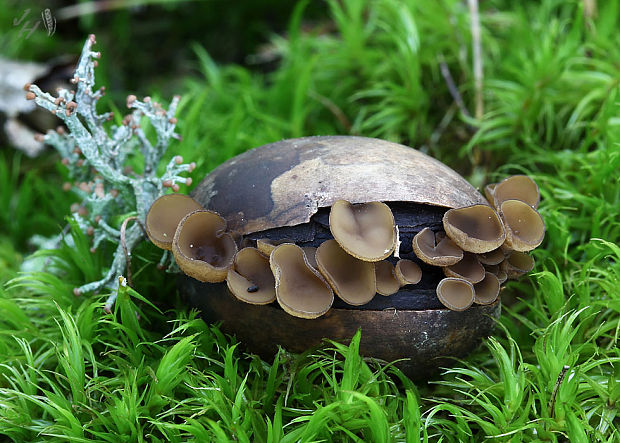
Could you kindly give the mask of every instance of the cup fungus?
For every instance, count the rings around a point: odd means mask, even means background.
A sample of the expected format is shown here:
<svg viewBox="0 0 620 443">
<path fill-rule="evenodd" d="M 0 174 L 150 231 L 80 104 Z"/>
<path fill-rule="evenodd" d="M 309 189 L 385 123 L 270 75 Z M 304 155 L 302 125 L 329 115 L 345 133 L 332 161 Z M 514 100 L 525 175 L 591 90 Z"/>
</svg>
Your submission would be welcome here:
<svg viewBox="0 0 620 443">
<path fill-rule="evenodd" d="M 414 252 L 418 258 L 429 265 L 438 266 L 448 266 L 453 265 L 460 261 L 463 257 L 463 250 L 456 245 L 451 239 L 445 236 L 439 239 L 433 231 L 427 227 L 414 236 L 412 243 L 412 247 Z"/>
<path fill-rule="evenodd" d="M 538 212 L 528 204 L 519 200 L 507 200 L 501 203 L 499 209 L 506 231 L 506 236 L 505 245 L 516 251 L 524 252 L 534 249 L 541 244 L 544 238 L 545 228 L 542 218 Z"/>
<path fill-rule="evenodd" d="M 329 220 L 330 229 L 333 236 L 340 246 L 349 254 L 361 260 L 373 262 L 385 259 L 395 250 L 395 227 L 393 214 L 388 206 L 381 202 L 374 202 L 362 203 L 354 205 L 344 200 L 338 200 L 332 205 Z"/>
<path fill-rule="evenodd" d="M 436 291 L 437 296 L 443 305 L 451 310 L 458 311 L 463 311 L 470 307 L 473 303 L 475 298 L 475 293 L 474 286 L 469 282 L 462 279 L 449 277 L 441 280 L 437 286 Z"/>
<path fill-rule="evenodd" d="M 268 239 L 256 239 L 256 246 L 259 251 L 267 256 L 269 256 L 275 247 L 281 244 L 288 243 L 294 243 L 289 239 L 274 240 Z"/>
<path fill-rule="evenodd" d="M 465 251 L 477 253 L 484 253 L 489 252 L 497 248 L 504 243 L 506 236 L 502 222 L 496 212 L 489 206 L 481 204 L 466 207 L 449 209 L 444 215 L 443 220 L 444 229 L 447 235 L 461 248 Z"/>
<path fill-rule="evenodd" d="M 505 179 L 494 186 L 490 192 L 492 197 L 488 200 L 497 208 L 506 200 L 520 200 L 526 203 L 535 209 L 537 208 L 540 200 L 540 195 L 538 186 L 530 177 L 523 175 L 515 175 Z"/>
<path fill-rule="evenodd" d="M 478 254 L 478 261 L 484 265 L 498 265 L 503 261 L 505 257 L 504 251 L 501 247 L 494 250 L 486 253 Z"/>
<path fill-rule="evenodd" d="M 200 281 L 214 283 L 224 281 L 237 249 L 236 245 L 230 234 L 225 232 L 227 222 L 215 212 L 204 210 L 197 210 L 186 215 L 180 222 L 176 230 L 172 244 L 172 252 L 177 263 L 184 273 Z"/>
<path fill-rule="evenodd" d="M 477 283 L 483 279 L 485 275 L 485 270 L 478 260 L 477 255 L 470 253 L 465 253 L 462 260 L 454 265 L 448 267 L 444 267 L 444 272 L 447 277 L 461 278 L 472 283 Z"/>
<path fill-rule="evenodd" d="M 359 352 L 389 361 L 410 357 L 409 362 L 401 362 L 413 376 L 440 363 L 438 356 L 461 356 L 474 346 L 478 338 L 489 333 L 501 309 L 496 292 L 501 282 L 529 267 L 528 256 L 514 251 L 542 240 L 544 229 L 535 208 L 538 199 L 519 187 L 533 188 L 526 178 L 508 179 L 484 188 L 491 206 L 478 191 L 448 167 L 409 147 L 375 139 L 331 136 L 285 140 L 247 151 L 213 170 L 191 194 L 205 208 L 223 216 L 240 249 L 229 272 L 228 289 L 238 297 L 223 297 L 227 284 L 202 285 L 185 276 L 179 280 L 191 303 L 201 308 L 206 321 L 222 322 L 222 331 L 235 334 L 255 352 L 268 357 L 279 344 L 296 353 L 320 343 L 321 339 L 348 340 L 360 326 L 365 331 Z M 274 293 L 259 300 L 267 306 L 240 305 L 239 300 L 253 304 L 269 285 L 264 260 L 257 251 L 244 246 L 254 246 L 268 254 L 277 304 L 269 303 Z M 539 231 L 521 238 L 523 219 L 533 220 Z M 424 271 L 418 284 L 417 264 L 418 258 Z M 212 231 L 224 236 L 222 221 Z M 450 312 L 468 309 L 476 299 L 476 304 L 465 314 Z M 257 259 L 245 268 L 246 256 Z M 224 243 L 234 251 L 230 238 Z"/>
<path fill-rule="evenodd" d="M 475 293 L 474 302 L 481 305 L 486 305 L 494 303 L 497 299 L 499 295 L 500 285 L 498 278 L 492 273 L 486 271 L 484 279 L 474 285 L 474 289 Z"/>
<path fill-rule="evenodd" d="M 401 286 L 410 285 L 414 285 L 419 283 L 422 277 L 422 272 L 419 266 L 414 262 L 410 260 L 406 259 L 400 259 L 397 263 L 395 267 L 395 275 Z"/>
<path fill-rule="evenodd" d="M 310 266 L 311 266 L 315 269 L 318 270 L 318 264 L 316 258 L 316 254 L 317 248 L 315 247 L 307 246 L 302 248 L 306 256 L 308 262 Z"/>
<path fill-rule="evenodd" d="M 339 245 L 335 240 L 327 240 L 319 246 L 316 252 L 316 259 L 318 268 L 321 273 L 329 283 L 333 290 L 342 300 L 351 305 L 362 305 L 368 303 L 374 296 L 376 292 L 376 281 L 374 265 L 372 262 L 363 261 L 350 255 L 343 249 Z"/>
<path fill-rule="evenodd" d="M 333 292 L 329 285 L 318 272 L 310 266 L 303 250 L 297 245 L 287 243 L 277 246 L 270 255 L 270 266 L 275 279 L 275 288 L 277 301 L 284 311 L 293 316 L 308 319 L 314 319 L 326 313 L 330 308 L 333 302 Z"/>
<path fill-rule="evenodd" d="M 201 205 L 187 195 L 174 193 L 161 196 L 152 204 L 146 216 L 145 223 L 145 229 L 150 240 L 157 246 L 162 249 L 171 250 L 173 238 L 179 222 L 188 214 L 196 210 L 203 209 Z"/>
<path fill-rule="evenodd" d="M 523 252 L 514 251 L 501 265 L 501 270 L 505 272 L 507 277 L 513 279 L 517 278 L 529 272 L 533 269 L 535 263 L 533 258 L 529 255 Z"/>
<path fill-rule="evenodd" d="M 507 281 L 508 277 L 506 272 L 503 270 L 501 266 L 500 265 L 500 269 L 495 274 L 501 284 L 502 284 Z"/>
<path fill-rule="evenodd" d="M 385 296 L 393 295 L 399 291 L 400 287 L 400 283 L 396 277 L 394 267 L 390 262 L 386 260 L 375 262 L 376 288 L 378 294 Z"/>
<path fill-rule="evenodd" d="M 269 258 L 262 254 L 255 248 L 248 247 L 238 251 L 234 258 L 232 266 L 228 271 L 226 279 L 228 288 L 233 295 L 240 300 L 251 304 L 262 305 L 270 303 L 276 299 L 275 286 L 275 280 L 271 271 L 269 263 Z"/>
</svg>

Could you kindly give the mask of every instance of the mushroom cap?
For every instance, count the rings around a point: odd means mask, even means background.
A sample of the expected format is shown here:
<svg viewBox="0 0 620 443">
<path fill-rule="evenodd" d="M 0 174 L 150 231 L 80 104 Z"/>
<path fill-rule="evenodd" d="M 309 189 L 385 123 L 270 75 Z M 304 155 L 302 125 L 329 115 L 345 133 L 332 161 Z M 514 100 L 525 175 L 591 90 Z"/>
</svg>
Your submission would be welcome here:
<svg viewBox="0 0 620 443">
<path fill-rule="evenodd" d="M 413 285 L 419 283 L 422 277 L 422 272 L 419 266 L 414 262 L 410 260 L 406 259 L 400 259 L 397 263 L 395 267 L 395 274 L 397 279 L 402 286 L 409 285 Z"/>
<path fill-rule="evenodd" d="M 376 291 L 381 295 L 388 296 L 394 294 L 400 290 L 400 284 L 396 277 L 394 267 L 388 260 L 383 260 L 374 263 L 375 267 L 376 283 Z"/>
<path fill-rule="evenodd" d="M 499 281 L 500 285 L 507 281 L 508 277 L 506 272 L 500 267 L 500 268 L 497 273 L 498 274 L 495 274 Z"/>
<path fill-rule="evenodd" d="M 492 273 L 486 272 L 484 279 L 474 285 L 474 289 L 475 293 L 474 302 L 477 304 L 486 305 L 494 303 L 497 299 L 499 295 L 500 283 L 497 277 Z"/>
<path fill-rule="evenodd" d="M 482 264 L 487 265 L 497 265 L 501 263 L 505 257 L 504 251 L 501 247 L 486 253 L 478 254 L 478 259 Z"/>
<path fill-rule="evenodd" d="M 489 252 L 497 248 L 504 243 L 506 236 L 502 222 L 494 209 L 487 205 L 483 204 L 477 204 L 466 207 L 451 209 L 444 214 L 443 221 L 444 230 L 448 236 L 460 247 L 465 251 L 477 253 L 482 253 Z"/>
<path fill-rule="evenodd" d="M 362 305 L 367 303 L 373 298 L 376 293 L 376 281 L 374 264 L 370 262 L 360 260 L 350 255 L 334 240 L 327 240 L 319 246 L 316 252 L 316 262 L 321 273 L 329 283 L 335 293 L 343 300 L 347 303 L 353 305 Z"/>
<path fill-rule="evenodd" d="M 245 234 L 286 226 L 293 226 L 305 223 L 322 207 L 330 207 L 338 200 L 343 199 L 352 203 L 363 203 L 371 201 L 420 203 L 449 208 L 461 207 L 486 202 L 476 189 L 454 171 L 440 162 L 414 149 L 398 144 L 377 139 L 347 136 L 321 136 L 284 140 L 253 149 L 231 159 L 219 166 L 208 175 L 192 193 L 193 197 L 206 208 L 218 212 L 227 220 L 230 229 Z"/>
<path fill-rule="evenodd" d="M 498 264 L 484 264 L 485 271 L 497 275 L 500 269 L 500 265 Z"/>
<path fill-rule="evenodd" d="M 437 286 L 436 291 L 437 296 L 443 305 L 451 310 L 458 311 L 463 311 L 470 307 L 473 304 L 475 296 L 474 286 L 468 281 L 462 279 L 449 277 L 441 280 Z"/>
<path fill-rule="evenodd" d="M 150 240 L 157 246 L 162 249 L 171 250 L 172 246 L 172 241 L 179 222 L 188 214 L 196 210 L 203 209 L 201 205 L 192 198 L 184 194 L 173 193 L 161 196 L 153 202 L 146 216 L 145 223 L 145 230 Z"/>
<path fill-rule="evenodd" d="M 525 202 L 518 200 L 507 200 L 502 202 L 499 208 L 500 214 L 505 227 L 506 235 L 506 246 L 516 251 L 522 252 L 529 251 L 537 247 L 542 243 L 545 233 L 545 227 L 543 219 L 537 211 Z"/>
<path fill-rule="evenodd" d="M 529 272 L 533 269 L 535 263 L 533 258 L 528 254 L 523 252 L 515 251 L 501 264 L 501 270 L 505 272 L 508 278 L 514 279 L 520 277 L 520 276 Z"/>
<path fill-rule="evenodd" d="M 510 200 L 520 200 L 537 209 L 540 199 L 540 194 L 539 189 L 535 181 L 526 175 L 515 175 L 505 179 L 496 185 L 492 192 L 493 200 L 490 200 L 496 208 L 500 206 L 503 201 Z"/>
<path fill-rule="evenodd" d="M 311 319 L 316 318 L 326 313 L 330 308 L 333 302 L 333 292 L 331 288 L 318 271 L 310 266 L 303 250 L 297 245 L 287 243 L 277 246 L 270 255 L 270 266 L 275 279 L 276 299 L 284 311 L 291 315 L 302 318 Z"/>
<path fill-rule="evenodd" d="M 308 262 L 313 268 L 318 270 L 318 264 L 316 258 L 316 252 L 318 248 L 317 247 L 309 246 L 305 246 L 301 248 L 304 252 L 306 256 Z"/>
<path fill-rule="evenodd" d="M 486 185 L 484 188 L 484 193 L 487 200 L 490 204 L 493 204 L 494 200 L 494 192 L 495 188 L 497 185 L 497 183 L 493 183 Z"/>
<path fill-rule="evenodd" d="M 466 280 L 472 283 L 476 283 L 482 280 L 485 275 L 485 270 L 475 254 L 469 253 L 465 253 L 462 260 L 451 266 L 443 268 L 444 274 L 448 277 L 458 278 Z"/>
<path fill-rule="evenodd" d="M 396 245 L 396 236 L 394 218 L 390 208 L 386 204 L 379 202 L 373 202 L 353 204 L 343 200 L 338 200 L 332 205 L 329 217 L 330 231 L 340 246 L 349 254 L 361 260 L 372 262 L 384 259 L 392 253 Z"/>
<path fill-rule="evenodd" d="M 233 263 L 228 271 L 226 280 L 228 288 L 233 295 L 240 300 L 252 304 L 261 305 L 271 303 L 276 299 L 275 286 L 275 280 L 269 265 L 269 258 L 262 254 L 255 248 L 248 247 L 238 251 L 234 258 Z"/>
<path fill-rule="evenodd" d="M 175 232 L 172 244 L 172 251 L 178 265 L 184 273 L 200 281 L 214 283 L 224 281 L 237 251 L 236 244 L 230 235 L 225 232 L 226 226 L 225 220 L 216 213 L 205 210 L 197 210 L 186 215 L 180 222 Z"/>
<path fill-rule="evenodd" d="M 431 229 L 427 227 L 415 235 L 412 241 L 412 247 L 415 254 L 419 259 L 428 264 L 435 266 L 449 266 L 455 264 L 461 260 L 463 256 L 463 250 L 456 245 L 450 238 L 444 236 L 440 241 L 436 236 Z"/>
<path fill-rule="evenodd" d="M 264 238 L 256 240 L 256 248 L 263 254 L 269 256 L 275 247 L 281 244 L 286 243 L 294 243 L 290 240 L 286 239 L 279 240 L 275 240 Z"/>
</svg>

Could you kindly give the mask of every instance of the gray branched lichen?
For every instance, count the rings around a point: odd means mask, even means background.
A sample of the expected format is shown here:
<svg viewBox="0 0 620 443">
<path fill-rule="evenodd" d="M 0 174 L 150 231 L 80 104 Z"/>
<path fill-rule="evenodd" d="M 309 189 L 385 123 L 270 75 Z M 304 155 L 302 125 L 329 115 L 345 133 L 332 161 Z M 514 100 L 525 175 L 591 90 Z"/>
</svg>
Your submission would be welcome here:
<svg viewBox="0 0 620 443">
<path fill-rule="evenodd" d="M 117 244 L 112 263 L 104 278 L 75 288 L 74 293 L 78 295 L 118 285 L 118 277 L 126 272 L 131 285 L 131 273 L 130 262 L 131 252 L 145 237 L 143 226 L 147 213 L 154 200 L 170 189 L 175 192 L 179 190 L 179 183 L 190 185 L 192 178 L 180 176 L 195 169 L 195 163 L 184 163 L 180 156 L 175 157 L 169 162 L 162 176 L 157 176 L 157 168 L 172 138 L 181 139 L 175 131 L 177 121 L 174 116 L 181 97 L 175 96 L 167 110 L 146 96 L 141 102 L 133 95 L 127 96 L 127 107 L 134 110 L 124 117 L 120 126 L 112 125 L 108 129 L 103 124 L 113 118 L 112 113 L 97 114 L 96 104 L 106 91 L 103 87 L 94 92 L 95 70 L 100 53 L 91 50 L 96 38 L 92 34 L 86 41 L 72 81 L 76 86 L 75 90 L 59 89 L 57 98 L 30 83 L 25 86 L 27 99 L 35 101 L 37 105 L 50 111 L 64 122 L 68 131 L 62 127 L 39 137 L 46 143 L 52 146 L 60 153 L 74 183 L 65 185 L 68 190 L 72 188 L 81 197 L 81 202 L 72 208 L 73 216 L 82 230 L 92 237 L 92 253 L 104 240 Z M 144 160 L 143 170 L 139 174 L 127 167 L 127 159 L 139 150 Z M 148 120 L 156 133 L 156 141 L 152 144 L 140 124 L 143 119 Z M 106 304 L 106 309 L 110 309 L 114 301 L 113 295 Z M 123 219 L 120 227 L 115 227 L 114 221 Z M 160 265 L 169 259 L 165 253 Z"/>
</svg>

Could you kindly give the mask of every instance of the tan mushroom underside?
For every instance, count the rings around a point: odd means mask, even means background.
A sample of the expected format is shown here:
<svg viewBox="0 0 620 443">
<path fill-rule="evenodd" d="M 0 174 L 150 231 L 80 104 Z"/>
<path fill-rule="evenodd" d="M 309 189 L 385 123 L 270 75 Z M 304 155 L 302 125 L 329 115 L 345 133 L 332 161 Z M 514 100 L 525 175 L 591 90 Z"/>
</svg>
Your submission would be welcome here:
<svg viewBox="0 0 620 443">
<path fill-rule="evenodd" d="M 330 207 L 335 201 L 342 199 L 354 203 L 373 201 L 398 201 L 420 203 L 452 208 L 485 203 L 483 196 L 461 176 L 442 163 L 412 148 L 378 139 L 346 136 L 322 136 L 285 140 L 253 149 L 225 162 L 209 174 L 191 195 L 207 209 L 215 210 L 227 220 L 230 229 L 245 234 L 283 226 L 292 226 L 308 222 L 311 216 L 321 207 Z"/>
</svg>

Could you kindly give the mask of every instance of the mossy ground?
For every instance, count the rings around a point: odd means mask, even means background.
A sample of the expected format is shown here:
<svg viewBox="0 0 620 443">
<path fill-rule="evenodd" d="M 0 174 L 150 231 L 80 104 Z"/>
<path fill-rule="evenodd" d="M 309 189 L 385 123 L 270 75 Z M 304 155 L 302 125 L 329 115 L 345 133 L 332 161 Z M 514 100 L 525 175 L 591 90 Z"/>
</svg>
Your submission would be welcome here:
<svg viewBox="0 0 620 443">
<path fill-rule="evenodd" d="M 86 34 L 98 29 L 103 55 L 100 77 L 113 92 L 103 105 L 119 109 L 127 93 L 157 94 L 164 100 L 178 92 L 184 97 L 177 116 L 183 139 L 168 150 L 198 163 L 194 177 L 200 177 L 228 158 L 250 148 L 279 139 L 308 135 L 351 134 L 384 138 L 420 148 L 460 171 L 476 186 L 516 173 L 527 173 L 537 180 L 543 197 L 540 207 L 548 231 L 544 244 L 534 252 L 536 271 L 520 281 L 509 283 L 502 295 L 505 302 L 498 332 L 471 355 L 425 383 L 414 384 L 391 365 L 364 359 L 358 355 L 359 336 L 344 344 L 331 343 L 298 356 L 281 351 L 273 361 L 262 361 L 181 304 L 170 276 L 157 271 L 158 250 L 146 243 L 134 253 L 134 289 L 121 289 L 113 315 L 101 312 L 107 293 L 74 298 L 73 287 L 96 278 L 107 265 L 112 247 L 91 255 L 86 237 L 70 229 L 76 246 L 36 252 L 45 262 L 45 272 L 20 273 L 20 263 L 29 252 L 28 239 L 35 234 L 51 235 L 62 230 L 73 196 L 60 190 L 64 172 L 53 153 L 31 161 L 4 146 L 0 160 L 0 441 L 404 441 L 620 441 L 620 352 L 617 347 L 620 328 L 620 2 L 599 2 L 596 14 L 590 8 L 594 1 L 480 2 L 483 65 L 482 118 L 475 118 L 476 89 L 472 63 L 470 13 L 465 1 L 330 0 L 320 5 L 304 1 L 287 8 L 284 31 L 270 36 L 260 25 L 267 47 L 245 42 L 236 46 L 252 52 L 235 59 L 259 64 L 228 64 L 212 59 L 201 42 L 167 74 L 159 72 L 152 84 L 144 71 L 138 86 L 124 91 L 115 72 L 107 51 L 122 51 L 123 66 L 141 52 L 141 43 L 128 35 L 156 15 L 155 29 L 167 14 L 198 20 L 192 10 L 208 13 L 211 2 L 137 2 L 143 6 L 109 12 L 104 25 L 98 16 L 84 15 L 71 30 L 52 39 L 36 34 L 30 43 L 18 40 L 10 27 L 0 40 L 7 55 L 30 54 L 41 59 L 67 50 L 77 53 Z M 257 37 L 239 17 L 252 13 L 251 3 L 242 2 L 225 15 L 239 35 Z M 444 75 L 447 67 L 464 103 L 458 107 Z M 12 2 L 1 16 L 6 24 L 22 9 Z M 109 35 L 120 36 L 113 49 Z"/>
</svg>

